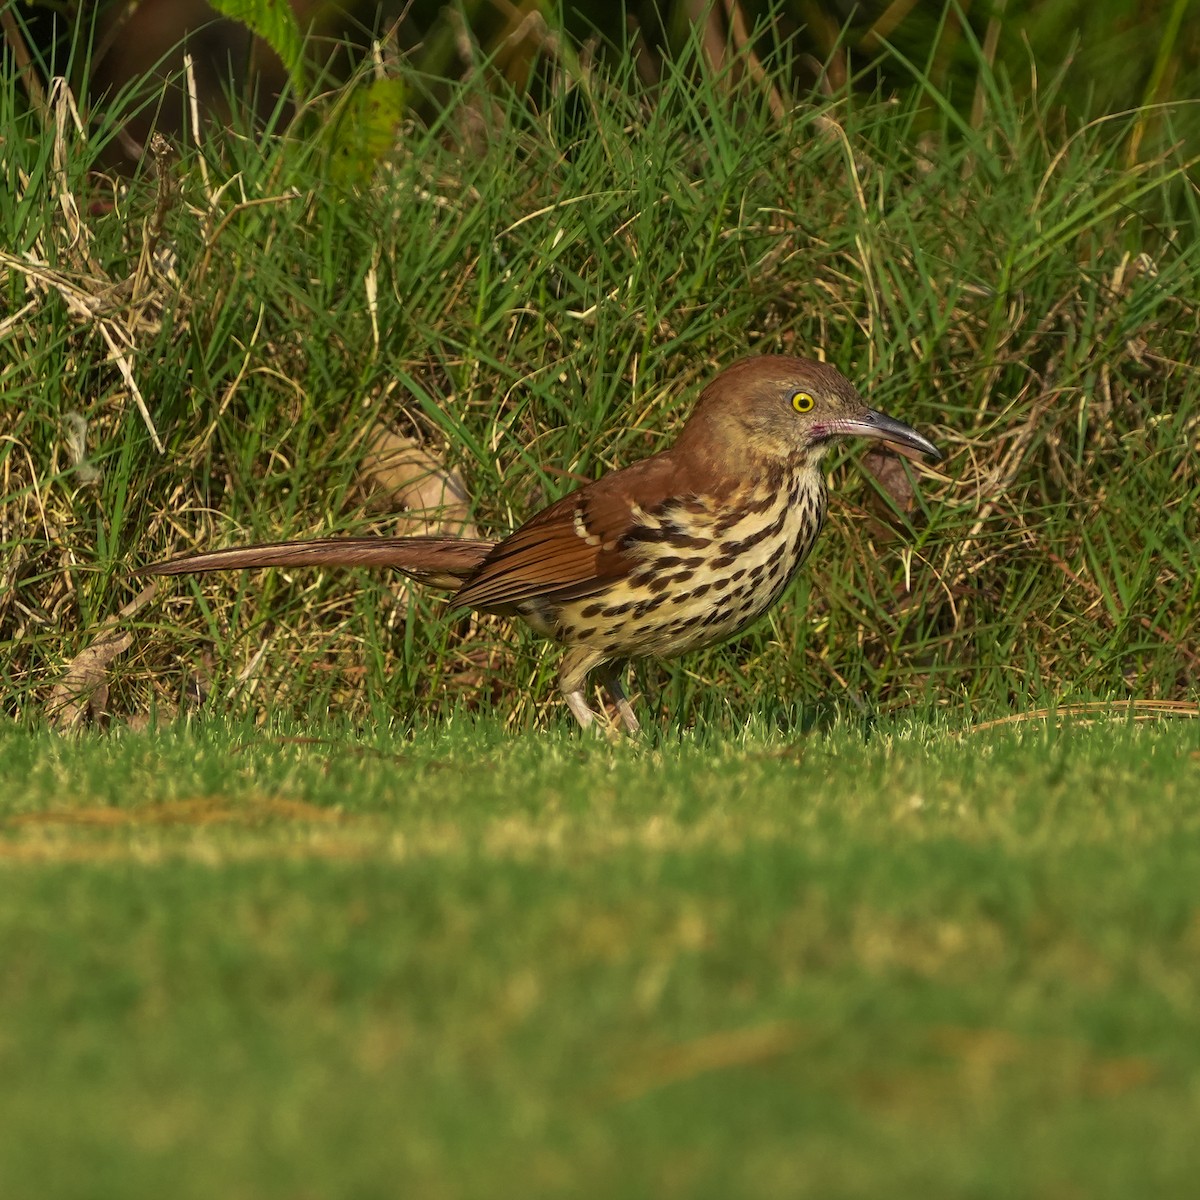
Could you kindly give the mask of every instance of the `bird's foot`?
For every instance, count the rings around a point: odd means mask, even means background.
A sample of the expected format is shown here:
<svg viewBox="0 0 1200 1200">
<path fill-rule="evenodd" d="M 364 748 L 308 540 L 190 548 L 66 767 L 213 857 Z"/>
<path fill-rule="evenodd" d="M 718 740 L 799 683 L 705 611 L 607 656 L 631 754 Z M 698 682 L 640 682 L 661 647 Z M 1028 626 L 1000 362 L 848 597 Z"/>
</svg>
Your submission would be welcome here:
<svg viewBox="0 0 1200 1200">
<path fill-rule="evenodd" d="M 626 733 L 635 736 L 641 733 L 641 727 L 623 685 L 619 670 L 610 666 L 600 672 L 599 679 L 615 706 L 620 724 Z"/>
<path fill-rule="evenodd" d="M 615 705 L 617 716 L 617 721 L 598 721 L 597 714 L 588 704 L 582 690 L 563 694 L 567 705 L 582 729 L 593 728 L 614 742 L 620 739 L 621 730 L 630 735 L 638 735 L 641 728 L 631 704 L 618 683 L 615 688 L 605 684 Z"/>
</svg>

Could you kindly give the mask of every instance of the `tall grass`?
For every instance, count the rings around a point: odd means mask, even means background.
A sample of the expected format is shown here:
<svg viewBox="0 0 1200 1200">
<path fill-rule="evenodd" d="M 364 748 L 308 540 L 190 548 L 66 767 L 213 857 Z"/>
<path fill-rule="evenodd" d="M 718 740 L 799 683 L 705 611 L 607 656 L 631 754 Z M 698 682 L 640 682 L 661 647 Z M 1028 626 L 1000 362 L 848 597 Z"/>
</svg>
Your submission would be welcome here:
<svg viewBox="0 0 1200 1200">
<path fill-rule="evenodd" d="M 338 183 L 336 143 L 301 132 L 196 131 L 124 184 L 93 173 L 99 139 L 73 124 L 64 94 L 40 124 L 5 75 L 0 336 L 0 664 L 6 713 L 35 721 L 56 678 L 140 590 L 135 565 L 203 545 L 393 527 L 373 507 L 365 444 L 379 424 L 420 439 L 466 480 L 480 527 L 500 534 L 575 484 L 667 445 L 701 383 L 748 352 L 822 353 L 852 376 L 876 404 L 927 431 L 949 454 L 939 470 L 912 475 L 913 495 L 848 456 L 834 464 L 831 525 L 801 579 L 772 618 L 729 645 L 641 675 L 669 711 L 714 721 L 755 708 L 777 721 L 809 720 L 822 704 L 872 710 L 964 706 L 989 713 L 1049 698 L 1195 696 L 1200 517 L 1196 200 L 1179 151 L 1128 168 L 1123 150 L 1137 114 L 1074 126 L 1038 94 L 1021 101 L 982 58 L 980 119 L 969 123 L 916 65 L 917 92 L 900 102 L 843 95 L 780 113 L 768 85 L 700 70 L 694 47 L 650 90 L 627 59 L 548 100 L 543 112 L 467 81 L 430 127 L 408 126 L 365 188 Z M 471 621 L 389 581 L 296 571 L 173 585 L 115 624 L 133 638 L 107 668 L 103 708 L 121 717 L 190 702 L 237 709 L 337 707 L 355 716 L 421 721 L 455 706 L 498 705 L 524 726 L 552 696 L 553 658 L 496 619 Z"/>
</svg>

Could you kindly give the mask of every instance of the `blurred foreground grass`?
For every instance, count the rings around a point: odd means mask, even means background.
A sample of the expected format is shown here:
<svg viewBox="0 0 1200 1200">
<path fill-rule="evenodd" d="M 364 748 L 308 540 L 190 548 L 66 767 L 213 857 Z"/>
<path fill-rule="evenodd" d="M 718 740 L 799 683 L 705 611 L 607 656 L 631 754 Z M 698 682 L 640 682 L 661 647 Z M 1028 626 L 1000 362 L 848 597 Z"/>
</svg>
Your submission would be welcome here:
<svg viewBox="0 0 1200 1200">
<path fill-rule="evenodd" d="M 1187 1196 L 1200 1164 L 1194 1131 L 1200 1118 L 1200 722 L 1135 726 L 1116 718 L 1092 726 L 1038 722 L 981 731 L 842 724 L 823 734 L 668 739 L 657 750 L 550 735 L 514 740 L 495 724 L 456 723 L 415 741 L 376 730 L 360 739 L 345 727 L 200 724 L 156 733 L 69 741 L 7 729 L 0 736 L 0 945 L 0 1189 L 5 1195 L 477 1197 L 1008 1196 Z"/>
</svg>

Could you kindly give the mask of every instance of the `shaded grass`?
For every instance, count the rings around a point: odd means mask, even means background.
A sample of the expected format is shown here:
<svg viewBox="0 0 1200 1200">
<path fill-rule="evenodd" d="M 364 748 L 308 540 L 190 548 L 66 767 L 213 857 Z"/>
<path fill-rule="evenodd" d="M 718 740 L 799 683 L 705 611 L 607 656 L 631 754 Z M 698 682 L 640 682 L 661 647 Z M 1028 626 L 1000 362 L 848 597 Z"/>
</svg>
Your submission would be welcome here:
<svg viewBox="0 0 1200 1200">
<path fill-rule="evenodd" d="M 7 965 L 0 977 L 0 1180 L 10 1194 L 139 1196 L 348 1194 L 657 1196 L 1050 1195 L 1068 1182 L 1087 1196 L 1184 1195 L 1195 1174 L 1200 1001 L 1196 875 L 1200 865 L 1200 726 L 1042 725 L 979 732 L 843 725 L 827 735 L 783 738 L 754 729 L 731 741 L 690 737 L 648 751 L 549 735 L 515 744 L 497 724 L 459 721 L 416 743 L 376 729 L 357 740 L 344 728 L 198 724 L 187 730 L 68 742 L 4 730 L 0 771 L 9 782 L 0 829 L 0 935 Z"/>
</svg>

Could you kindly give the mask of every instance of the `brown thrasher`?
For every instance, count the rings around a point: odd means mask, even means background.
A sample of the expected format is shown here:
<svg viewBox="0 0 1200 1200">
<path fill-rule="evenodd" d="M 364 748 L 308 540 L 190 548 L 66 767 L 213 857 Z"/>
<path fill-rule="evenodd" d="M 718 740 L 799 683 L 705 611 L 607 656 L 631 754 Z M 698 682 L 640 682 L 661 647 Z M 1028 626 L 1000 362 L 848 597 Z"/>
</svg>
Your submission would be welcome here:
<svg viewBox="0 0 1200 1200">
<path fill-rule="evenodd" d="M 829 364 L 802 358 L 765 355 L 737 362 L 710 382 L 672 447 L 581 487 L 540 512 L 499 542 L 438 536 L 337 538 L 233 548 L 167 561 L 147 569 L 159 575 L 271 566 L 387 566 L 429 585 L 455 589 L 452 604 L 523 619 L 538 633 L 567 647 L 557 677 L 567 705 L 584 728 L 596 719 L 583 690 L 592 670 L 615 703 L 622 724 L 631 734 L 640 728 L 620 680 L 621 669 L 629 658 L 674 656 L 723 641 L 740 632 L 776 602 L 813 546 L 823 524 L 828 492 L 820 464 L 833 441 L 850 435 L 879 439 L 940 459 L 939 450 L 911 427 L 868 407 L 850 382 Z"/>
</svg>

